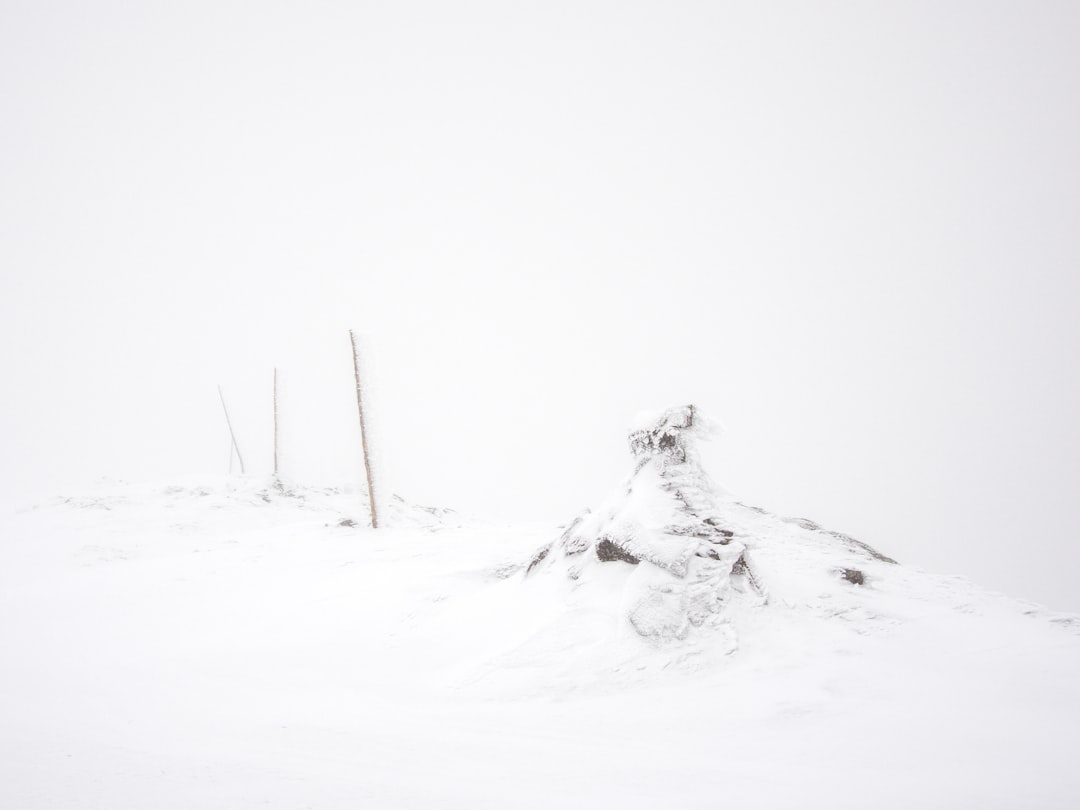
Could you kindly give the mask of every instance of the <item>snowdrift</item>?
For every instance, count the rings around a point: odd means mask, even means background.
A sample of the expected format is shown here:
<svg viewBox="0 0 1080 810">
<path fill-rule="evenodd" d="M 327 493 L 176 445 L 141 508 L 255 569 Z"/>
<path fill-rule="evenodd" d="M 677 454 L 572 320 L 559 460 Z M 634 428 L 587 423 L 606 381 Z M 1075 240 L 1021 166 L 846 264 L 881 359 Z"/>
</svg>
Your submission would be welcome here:
<svg viewBox="0 0 1080 810">
<path fill-rule="evenodd" d="M 578 808 L 732 807 L 837 809 L 939 807 L 1072 809 L 1080 793 L 1074 754 L 1080 744 L 1080 646 L 1075 619 L 984 590 L 960 577 L 933 575 L 893 562 L 853 539 L 741 504 L 709 482 L 693 452 L 708 426 L 688 407 L 653 416 L 631 432 L 631 474 L 608 501 L 561 530 L 478 525 L 451 511 L 389 501 L 384 528 L 370 530 L 361 491 L 272 483 L 255 477 L 111 486 L 0 517 L 0 807 L 120 810 L 210 808 Z"/>
</svg>

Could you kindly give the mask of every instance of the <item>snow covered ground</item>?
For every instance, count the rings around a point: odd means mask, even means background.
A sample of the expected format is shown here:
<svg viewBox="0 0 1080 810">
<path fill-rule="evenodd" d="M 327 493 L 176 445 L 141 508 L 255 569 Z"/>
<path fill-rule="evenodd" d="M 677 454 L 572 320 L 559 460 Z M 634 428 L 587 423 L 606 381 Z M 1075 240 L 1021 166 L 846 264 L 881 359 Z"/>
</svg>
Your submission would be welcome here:
<svg viewBox="0 0 1080 810">
<path fill-rule="evenodd" d="M 1074 808 L 1080 805 L 1080 624 L 950 577 L 865 559 L 865 584 L 854 585 L 836 574 L 852 550 L 815 528 L 732 505 L 739 529 L 763 540 L 750 550 L 768 600 L 732 603 L 731 627 L 702 626 L 681 639 L 649 640 L 633 632 L 620 599 L 634 566 L 620 560 L 596 565 L 587 589 L 551 567 L 525 574 L 536 549 L 559 538 L 561 528 L 523 529 L 478 525 L 449 512 L 395 505 L 385 530 L 342 525 L 343 518 L 363 521 L 358 494 L 330 489 L 274 489 L 264 479 L 234 479 L 120 487 L 0 515 L 0 808 L 106 810 L 184 808 L 723 808 Z M 1035 565 L 1018 541 L 1015 565 Z"/>
</svg>

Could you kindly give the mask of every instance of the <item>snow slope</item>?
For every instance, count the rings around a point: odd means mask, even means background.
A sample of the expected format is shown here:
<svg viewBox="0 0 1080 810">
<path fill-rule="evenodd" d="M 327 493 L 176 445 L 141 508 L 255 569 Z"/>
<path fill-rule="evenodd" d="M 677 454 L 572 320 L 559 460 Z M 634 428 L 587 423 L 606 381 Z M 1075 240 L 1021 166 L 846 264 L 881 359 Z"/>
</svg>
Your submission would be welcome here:
<svg viewBox="0 0 1080 810">
<path fill-rule="evenodd" d="M 589 564 L 574 580 L 556 555 L 526 574 L 536 549 L 565 535 L 566 529 L 479 527 L 453 514 L 396 504 L 387 529 L 342 526 L 343 518 L 362 522 L 356 492 L 272 487 L 254 478 L 117 487 L 0 516 L 0 807 L 5 808 L 499 808 L 1073 808 L 1080 802 L 1080 776 L 1073 764 L 1080 745 L 1080 638 L 1075 621 L 980 589 L 961 578 L 938 576 L 891 564 L 806 522 L 791 522 L 720 497 L 724 520 L 746 549 L 762 589 L 724 598 L 717 618 L 665 636 L 642 635 L 627 618 L 645 565 L 618 560 Z M 861 586 L 837 573 L 855 566 L 866 574 Z"/>
</svg>

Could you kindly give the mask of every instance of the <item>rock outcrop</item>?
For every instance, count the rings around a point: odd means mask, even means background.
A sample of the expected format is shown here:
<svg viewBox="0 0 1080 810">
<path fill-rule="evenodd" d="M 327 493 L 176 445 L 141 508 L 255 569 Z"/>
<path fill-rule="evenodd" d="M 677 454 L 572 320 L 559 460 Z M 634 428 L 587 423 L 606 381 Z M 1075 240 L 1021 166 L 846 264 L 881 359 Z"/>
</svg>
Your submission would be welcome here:
<svg viewBox="0 0 1080 810">
<path fill-rule="evenodd" d="M 600 507 L 576 518 L 557 541 L 537 551 L 529 565 L 525 576 L 536 576 L 548 571 L 560 571 L 574 581 L 588 580 L 599 566 L 624 566 L 627 579 L 623 594 L 630 623 L 641 636 L 659 639 L 683 639 L 691 629 L 722 618 L 725 607 L 742 598 L 756 604 L 765 602 L 764 584 L 755 572 L 750 548 L 725 518 L 721 495 L 700 464 L 695 442 L 711 433 L 709 425 L 691 404 L 640 418 L 628 437 L 635 467 L 625 483 Z"/>
</svg>

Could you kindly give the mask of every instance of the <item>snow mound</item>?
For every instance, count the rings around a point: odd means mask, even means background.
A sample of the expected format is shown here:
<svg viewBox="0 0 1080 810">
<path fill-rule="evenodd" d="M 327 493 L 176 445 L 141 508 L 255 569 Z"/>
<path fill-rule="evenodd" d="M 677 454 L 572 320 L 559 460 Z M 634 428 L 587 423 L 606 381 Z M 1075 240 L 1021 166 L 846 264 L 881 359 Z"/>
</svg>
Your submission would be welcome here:
<svg viewBox="0 0 1080 810">
<path fill-rule="evenodd" d="M 828 590 L 866 586 L 881 565 L 895 565 L 894 561 L 844 534 L 825 531 L 809 520 L 780 518 L 740 503 L 714 484 L 702 467 L 695 443 L 716 432 L 692 404 L 637 417 L 628 438 L 634 465 L 630 475 L 599 508 L 577 517 L 556 541 L 539 549 L 527 567 L 526 578 L 567 578 L 579 590 L 590 589 L 600 577 L 610 589 L 604 569 L 615 569 L 622 582 L 617 596 L 631 627 L 641 636 L 660 641 L 685 639 L 694 628 L 722 629 L 733 647 L 735 639 L 732 617 L 753 608 L 764 607 L 771 598 L 785 599 L 787 589 L 797 593 L 809 581 Z M 787 561 L 804 560 L 802 583 L 788 583 L 782 563 L 775 579 L 767 574 L 776 557 L 777 546 L 794 535 L 803 542 Z"/>
<path fill-rule="evenodd" d="M 896 565 L 860 542 L 804 519 L 778 517 L 713 490 L 693 462 L 694 442 L 703 437 L 700 414 L 679 409 L 640 435 L 628 484 L 567 531 L 503 526 L 432 529 L 453 513 L 397 505 L 423 526 L 394 527 L 367 528 L 364 491 L 355 487 L 311 488 L 252 476 L 107 486 L 0 517 L 0 808 L 350 808 L 358 807 L 715 808 L 719 797 L 736 808 L 922 808 L 970 808 L 1073 808 L 1080 788 L 1074 753 L 1080 746 L 1080 619 L 982 590 L 966 580 Z M 561 534 L 542 559 L 526 574 L 531 549 Z"/>
</svg>

